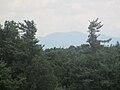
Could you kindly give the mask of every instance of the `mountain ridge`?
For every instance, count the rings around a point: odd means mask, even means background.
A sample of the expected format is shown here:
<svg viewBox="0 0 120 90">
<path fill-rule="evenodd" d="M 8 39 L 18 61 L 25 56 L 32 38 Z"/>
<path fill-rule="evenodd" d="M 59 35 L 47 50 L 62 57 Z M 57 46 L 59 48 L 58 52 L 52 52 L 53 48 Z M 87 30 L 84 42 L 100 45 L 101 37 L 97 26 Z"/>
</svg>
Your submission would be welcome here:
<svg viewBox="0 0 120 90">
<path fill-rule="evenodd" d="M 60 47 L 65 48 L 67 48 L 72 45 L 77 46 L 82 45 L 80 44 L 85 44 L 87 40 L 88 36 L 87 34 L 81 32 L 75 31 L 71 31 L 73 32 L 56 32 L 43 37 L 38 37 L 39 43 L 46 46 L 44 46 L 45 50 L 47 48 L 51 48 L 55 47 L 60 48 Z M 117 37 L 112 37 L 104 35 L 100 35 L 98 39 L 107 40 L 107 39 L 112 38 L 111 42 L 109 43 L 112 44 L 116 44 L 118 40 L 120 43 L 120 37 L 116 38 Z"/>
</svg>

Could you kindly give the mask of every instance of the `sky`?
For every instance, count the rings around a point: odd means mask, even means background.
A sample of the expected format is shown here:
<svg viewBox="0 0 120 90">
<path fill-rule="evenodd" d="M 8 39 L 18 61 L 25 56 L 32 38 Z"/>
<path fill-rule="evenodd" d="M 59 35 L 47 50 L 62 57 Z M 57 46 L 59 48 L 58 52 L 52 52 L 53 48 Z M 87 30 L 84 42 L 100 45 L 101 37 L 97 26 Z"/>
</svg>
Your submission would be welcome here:
<svg viewBox="0 0 120 90">
<path fill-rule="evenodd" d="M 57 32 L 66 32 L 77 31 L 85 33 L 87 33 L 88 29 L 87 28 L 89 24 L 89 20 L 92 20 L 98 18 L 104 25 L 101 29 L 101 34 L 103 34 L 114 37 L 120 37 L 120 0 L 0 0 L 0 23 L 2 23 L 6 20 L 13 20 L 17 22 L 21 22 L 24 20 L 34 20 L 35 24 L 36 22 L 37 32 L 37 36 L 45 36 L 52 33 Z"/>
</svg>

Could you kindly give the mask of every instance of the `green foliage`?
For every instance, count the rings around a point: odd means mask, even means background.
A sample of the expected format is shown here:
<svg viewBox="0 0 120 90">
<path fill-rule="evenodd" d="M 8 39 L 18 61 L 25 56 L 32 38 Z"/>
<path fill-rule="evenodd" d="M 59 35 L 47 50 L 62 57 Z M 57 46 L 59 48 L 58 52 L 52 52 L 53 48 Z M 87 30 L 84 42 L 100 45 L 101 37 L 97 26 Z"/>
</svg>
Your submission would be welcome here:
<svg viewBox="0 0 120 90">
<path fill-rule="evenodd" d="M 52 90 L 55 88 L 56 84 L 56 77 L 52 74 L 52 70 L 50 66 L 47 61 L 44 60 L 44 53 L 42 49 L 42 45 L 38 44 L 37 45 L 38 41 L 35 37 L 36 32 L 37 30 L 33 21 L 26 21 L 25 19 L 24 23 L 17 23 L 13 21 L 5 21 L 4 26 L 0 25 L 0 61 L 2 61 L 6 63 L 4 66 L 4 63 L 1 63 L 1 68 L 3 68 L 0 72 L 1 79 L 0 81 L 1 85 L 0 86 L 0 90 L 32 90 L 30 89 L 34 90 L 38 89 L 42 90 L 46 89 L 47 90 Z M 43 64 L 41 67 L 41 63 Z M 8 68 L 9 66 L 10 70 Z M 36 88 L 35 86 L 36 84 Z M 35 72 L 36 71 L 38 72 Z M 29 82 L 30 81 L 32 82 Z M 43 82 L 45 83 L 42 83 Z"/>
<path fill-rule="evenodd" d="M 84 49 L 86 52 L 86 49 L 78 47 L 71 47 L 68 49 L 53 49 L 47 50 L 46 55 L 49 56 L 49 59 L 48 59 L 51 63 L 52 67 L 53 65 L 54 72 L 58 79 L 58 87 L 61 87 L 66 90 L 119 90 L 119 81 L 120 73 L 119 75 L 120 65 L 120 57 L 119 49 L 120 47 L 117 43 L 117 46 L 105 47 L 103 47 L 97 51 L 94 55 L 88 52 L 86 53 L 83 52 Z M 89 49 L 88 50 L 89 52 Z"/>
<path fill-rule="evenodd" d="M 12 77 L 12 72 L 10 67 L 6 67 L 6 64 L 5 63 L 0 61 L 0 90 L 18 90 L 22 85 L 25 80 L 25 78 L 22 78 L 18 77 L 14 79 Z"/>
<path fill-rule="evenodd" d="M 16 47 L 18 43 L 16 42 L 19 42 L 20 39 L 18 31 L 18 27 L 17 23 L 16 23 L 13 21 L 6 21 L 3 28 L 2 26 L 0 32 L 1 32 L 0 37 L 1 37 L 0 46 L 0 54 L 1 52 L 0 56 L 0 60 L 4 60 L 5 63 L 7 63 L 7 65 L 11 65 L 14 59 L 14 55 L 16 50 Z"/>
<path fill-rule="evenodd" d="M 54 90 L 56 86 L 57 82 L 56 84 L 56 78 L 54 74 L 53 75 L 53 71 L 50 65 L 49 66 L 49 62 L 42 58 L 38 56 L 39 57 L 35 57 L 32 62 L 32 65 L 28 67 L 28 73 L 27 71 L 28 76 L 27 81 L 28 81 L 28 85 L 27 90 Z"/>
<path fill-rule="evenodd" d="M 54 48 L 43 50 L 41 44 L 38 44 L 38 41 L 35 36 L 37 30 L 34 22 L 25 20 L 23 23 L 17 23 L 13 21 L 6 21 L 3 26 L 1 24 L 0 27 L 0 90 L 120 90 L 120 45 L 118 41 L 116 45 L 106 46 L 100 44 L 103 43 L 108 42 L 112 39 L 104 40 L 98 40 L 99 35 L 97 35 L 97 32 L 100 32 L 100 28 L 102 27 L 101 22 L 98 22 L 98 19 L 91 21 L 89 27 L 88 26 L 89 32 L 88 41 L 87 39 L 88 44 L 83 44 L 79 46 L 75 47 L 76 46 L 69 46 L 71 47 L 65 49 L 63 48 Z"/>
<path fill-rule="evenodd" d="M 87 42 L 88 42 L 91 48 L 92 52 L 94 52 L 95 53 L 97 49 L 99 49 L 101 47 L 101 43 L 105 43 L 111 41 L 111 39 L 105 40 L 98 40 L 98 37 L 101 35 L 99 34 L 97 35 L 96 33 L 101 31 L 99 29 L 104 25 L 100 23 L 102 22 L 98 22 L 98 18 L 95 20 L 91 21 L 89 27 L 88 26 L 89 32 L 88 30 L 89 33 Z"/>
</svg>

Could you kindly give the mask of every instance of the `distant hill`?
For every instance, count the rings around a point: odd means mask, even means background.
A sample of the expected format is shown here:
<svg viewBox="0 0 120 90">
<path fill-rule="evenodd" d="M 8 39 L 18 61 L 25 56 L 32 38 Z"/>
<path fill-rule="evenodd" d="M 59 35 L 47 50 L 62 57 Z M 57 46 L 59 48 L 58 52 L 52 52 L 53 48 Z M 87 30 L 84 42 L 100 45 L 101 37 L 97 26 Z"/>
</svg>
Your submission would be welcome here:
<svg viewBox="0 0 120 90">
<path fill-rule="evenodd" d="M 75 32 L 60 32 L 54 33 L 44 37 L 38 37 L 39 43 L 41 43 L 41 44 L 46 46 L 43 48 L 48 48 L 59 47 L 57 48 L 61 47 L 66 48 L 70 46 L 71 45 L 78 46 L 82 44 L 85 44 L 88 37 L 87 34 L 86 34 L 79 32 L 73 31 Z M 111 40 L 110 44 L 115 44 L 118 40 L 120 43 L 120 38 L 116 38 L 103 35 L 102 35 L 98 38 L 101 39 L 105 40 L 111 38 L 112 38 L 112 42 Z"/>
</svg>

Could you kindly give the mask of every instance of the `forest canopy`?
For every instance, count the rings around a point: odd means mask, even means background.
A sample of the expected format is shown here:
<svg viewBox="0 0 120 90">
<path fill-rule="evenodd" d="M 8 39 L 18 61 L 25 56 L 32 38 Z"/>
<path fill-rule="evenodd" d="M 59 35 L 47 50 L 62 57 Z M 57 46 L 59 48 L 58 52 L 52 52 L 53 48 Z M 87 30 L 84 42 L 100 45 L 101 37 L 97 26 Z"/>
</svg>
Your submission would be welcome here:
<svg viewBox="0 0 120 90">
<path fill-rule="evenodd" d="M 4 25 L 0 24 L 0 90 L 120 90 L 120 46 L 119 42 L 116 42 L 116 45 L 105 46 L 100 43 L 109 43 L 111 40 L 111 38 L 106 40 L 99 40 L 97 39 L 101 35 L 96 33 L 100 32 L 100 30 L 103 25 L 103 24 L 96 19 L 97 20 L 90 21 L 90 23 L 88 27 L 88 34 L 89 32 L 88 38 L 86 41 L 87 43 L 77 46 L 71 46 L 68 48 L 52 48 L 44 50 L 43 49 L 43 45 L 37 43 L 39 42 L 35 36 L 37 29 L 35 24 L 34 21 L 25 20 L 23 23 L 19 22 L 18 23 L 14 21 L 6 21 L 5 20 Z"/>
</svg>

